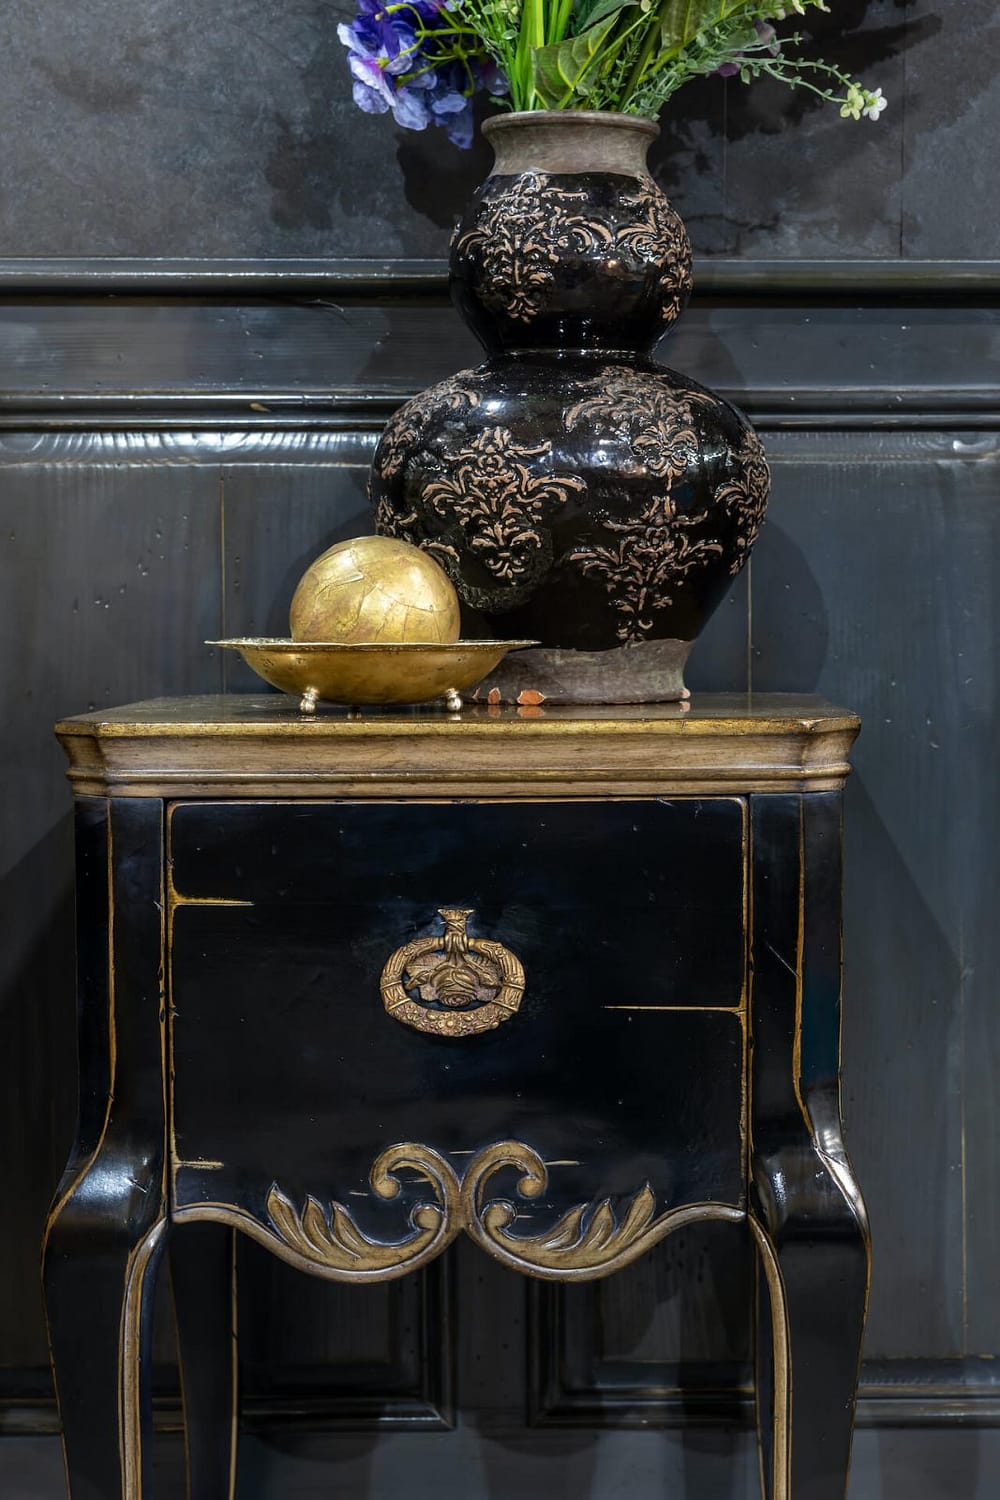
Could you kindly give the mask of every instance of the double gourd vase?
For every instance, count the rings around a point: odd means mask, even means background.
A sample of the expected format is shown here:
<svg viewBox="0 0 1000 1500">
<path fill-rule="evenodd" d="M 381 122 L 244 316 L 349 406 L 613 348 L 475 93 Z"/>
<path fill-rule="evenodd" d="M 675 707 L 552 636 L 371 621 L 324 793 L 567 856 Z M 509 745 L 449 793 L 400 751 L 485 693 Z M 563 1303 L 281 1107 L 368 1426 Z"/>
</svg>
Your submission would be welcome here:
<svg viewBox="0 0 1000 1500">
<path fill-rule="evenodd" d="M 514 702 L 636 702 L 672 700 L 685 695 L 683 672 L 691 644 L 749 556 L 765 511 L 770 478 L 759 439 L 741 413 L 714 393 L 652 360 L 653 348 L 683 310 L 692 285 L 690 243 L 680 218 L 649 174 L 645 155 L 659 128 L 645 118 L 603 113 L 543 112 L 496 116 L 483 126 L 497 159 L 453 239 L 450 267 L 453 300 L 487 351 L 486 362 L 437 384 L 404 404 L 387 424 L 374 455 L 370 482 L 377 530 L 425 548 L 449 574 L 463 603 L 463 634 L 535 639 L 539 647 L 513 655 L 478 691 L 481 697 Z"/>
</svg>

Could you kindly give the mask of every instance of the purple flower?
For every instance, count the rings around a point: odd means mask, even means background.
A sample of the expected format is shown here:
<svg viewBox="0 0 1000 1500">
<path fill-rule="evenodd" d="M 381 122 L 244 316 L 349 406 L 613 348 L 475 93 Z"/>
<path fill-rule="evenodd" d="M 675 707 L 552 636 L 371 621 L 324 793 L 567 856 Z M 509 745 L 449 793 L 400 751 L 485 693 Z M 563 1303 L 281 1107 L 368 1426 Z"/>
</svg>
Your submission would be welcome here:
<svg viewBox="0 0 1000 1500">
<path fill-rule="evenodd" d="M 759 42 L 764 43 L 771 55 L 777 56 L 780 52 L 780 46 L 776 40 L 776 32 L 774 27 L 763 20 L 754 19 L 754 25 Z"/>
<path fill-rule="evenodd" d="M 758 18 L 753 21 L 753 32 L 747 30 L 746 39 L 748 43 L 762 44 L 772 56 L 780 56 L 780 44 L 777 42 L 775 28 L 767 22 Z M 741 65 L 734 60 L 721 64 L 714 72 L 714 76 L 726 78 L 738 75 L 741 71 Z M 750 58 L 751 53 L 747 52 L 738 54 Z"/>
<path fill-rule="evenodd" d="M 457 7 L 457 0 L 411 0 L 391 9 L 384 0 L 358 0 L 358 12 L 351 24 L 340 24 L 336 34 L 347 50 L 355 104 L 366 113 L 392 113 L 397 124 L 407 129 L 424 130 L 430 123 L 441 125 L 451 141 L 465 148 L 471 144 L 473 129 L 472 98 L 476 92 L 506 93 L 507 81 L 487 53 L 472 51 L 472 33 L 461 35 L 462 47 L 456 47 L 451 10 Z"/>
<path fill-rule="evenodd" d="M 414 130 L 424 130 L 431 120 L 431 114 L 423 96 L 424 90 L 415 91 L 404 86 L 396 90 L 392 107 L 395 120 L 402 127 Z"/>
<path fill-rule="evenodd" d="M 357 52 L 350 52 L 348 59 L 349 67 L 354 80 L 354 100 L 365 112 L 382 113 L 392 107 L 393 93 L 384 71 L 377 58 L 366 56 Z M 363 97 L 374 96 L 379 102 L 362 103 L 359 97 L 359 90 Z"/>
</svg>

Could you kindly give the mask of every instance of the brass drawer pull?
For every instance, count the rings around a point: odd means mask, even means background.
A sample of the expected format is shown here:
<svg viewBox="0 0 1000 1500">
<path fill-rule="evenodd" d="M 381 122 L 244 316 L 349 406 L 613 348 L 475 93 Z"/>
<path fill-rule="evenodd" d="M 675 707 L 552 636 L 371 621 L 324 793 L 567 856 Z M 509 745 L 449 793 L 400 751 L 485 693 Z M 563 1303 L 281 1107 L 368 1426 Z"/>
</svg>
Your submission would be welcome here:
<svg viewBox="0 0 1000 1500">
<path fill-rule="evenodd" d="M 525 988 L 524 970 L 518 958 L 500 942 L 468 936 L 467 925 L 475 910 L 449 907 L 437 911 L 444 924 L 444 932 L 416 939 L 394 951 L 382 971 L 380 986 L 386 1011 L 399 1021 L 418 1030 L 440 1036 L 462 1037 L 493 1029 L 517 1013 Z"/>
</svg>

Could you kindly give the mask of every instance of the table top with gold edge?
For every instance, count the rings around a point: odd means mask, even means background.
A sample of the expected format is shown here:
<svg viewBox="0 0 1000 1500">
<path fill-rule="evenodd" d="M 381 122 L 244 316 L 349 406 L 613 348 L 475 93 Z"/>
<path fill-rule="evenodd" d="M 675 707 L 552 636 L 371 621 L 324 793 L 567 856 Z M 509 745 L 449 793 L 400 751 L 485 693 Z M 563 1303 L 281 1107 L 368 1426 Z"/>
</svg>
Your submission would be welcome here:
<svg viewBox="0 0 1000 1500">
<path fill-rule="evenodd" d="M 240 798 L 325 797 L 585 797 L 743 794 L 752 791 L 839 789 L 849 772 L 848 753 L 860 726 L 857 716 L 817 697 L 786 694 L 696 695 L 685 703 L 531 708 L 472 706 L 455 713 L 436 706 L 353 710 L 322 705 L 314 716 L 301 715 L 296 699 L 282 695 L 232 694 L 151 700 L 67 718 L 55 726 L 70 763 L 68 774 L 77 795 Z"/>
</svg>

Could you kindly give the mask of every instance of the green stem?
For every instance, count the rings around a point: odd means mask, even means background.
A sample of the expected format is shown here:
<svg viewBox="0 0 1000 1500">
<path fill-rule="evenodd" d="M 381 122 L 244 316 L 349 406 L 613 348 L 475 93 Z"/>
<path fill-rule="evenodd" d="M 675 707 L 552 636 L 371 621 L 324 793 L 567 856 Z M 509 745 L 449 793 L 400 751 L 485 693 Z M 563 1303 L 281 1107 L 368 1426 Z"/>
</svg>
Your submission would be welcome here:
<svg viewBox="0 0 1000 1500">
<path fill-rule="evenodd" d="M 546 44 L 550 45 L 564 40 L 573 8 L 573 0 L 556 0 L 551 9 L 549 26 L 546 37 Z"/>
<path fill-rule="evenodd" d="M 648 34 L 634 66 L 627 80 L 622 95 L 622 104 L 626 103 L 628 99 L 640 86 L 643 76 L 659 47 L 662 16 L 659 11 L 651 20 Z"/>
<path fill-rule="evenodd" d="M 544 25 L 543 0 L 523 0 L 518 41 L 514 62 L 514 72 L 510 79 L 512 103 L 515 109 L 530 110 L 534 104 L 534 90 L 532 84 L 532 52 L 535 47 L 544 45 Z"/>
</svg>

